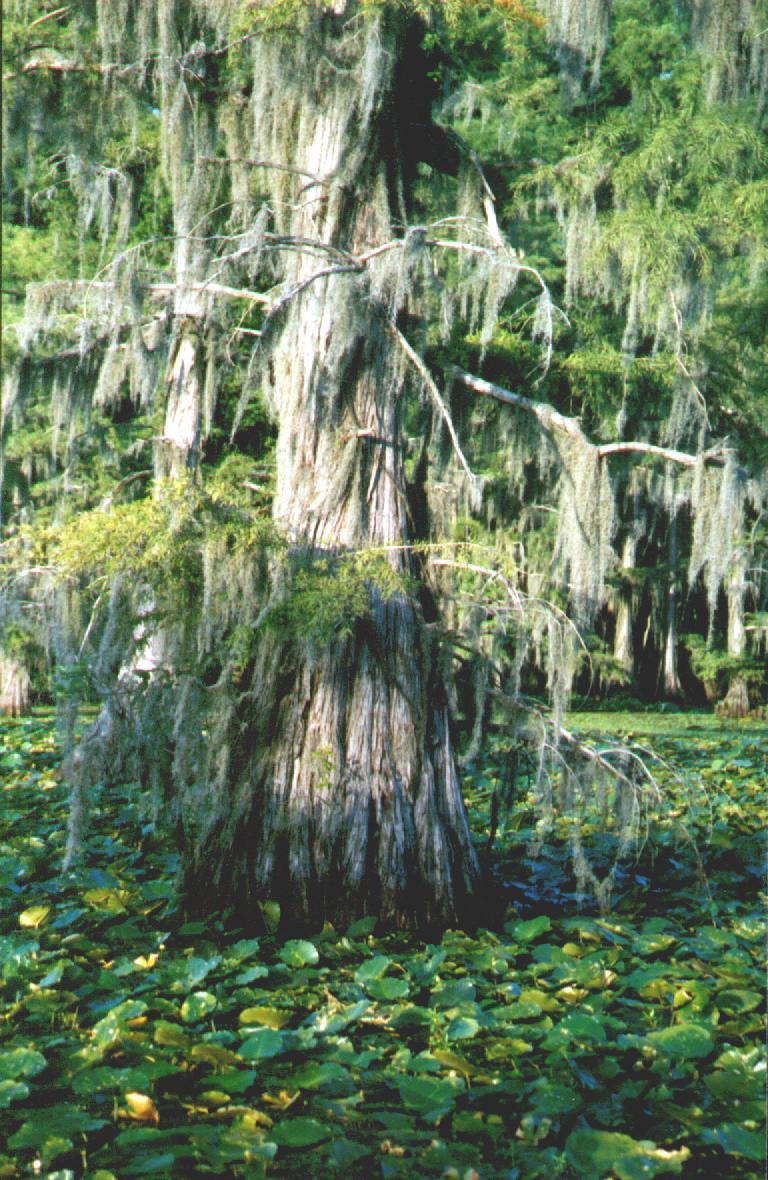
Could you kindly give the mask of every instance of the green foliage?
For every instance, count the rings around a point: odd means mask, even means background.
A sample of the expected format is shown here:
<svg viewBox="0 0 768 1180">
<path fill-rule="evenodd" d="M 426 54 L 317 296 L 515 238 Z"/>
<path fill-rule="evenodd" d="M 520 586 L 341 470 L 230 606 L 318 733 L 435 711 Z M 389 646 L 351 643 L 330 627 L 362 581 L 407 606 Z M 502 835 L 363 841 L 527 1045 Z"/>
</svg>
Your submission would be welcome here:
<svg viewBox="0 0 768 1180">
<path fill-rule="evenodd" d="M 33 634 L 29 626 L 17 620 L 11 620 L 0 629 L 1 644 L 3 652 L 12 658 L 26 662 L 32 659 L 37 647 Z"/>
<path fill-rule="evenodd" d="M 695 675 L 704 683 L 709 700 L 715 700 L 722 696 L 730 680 L 735 677 L 742 678 L 747 683 L 757 686 L 764 682 L 765 668 L 763 661 L 755 658 L 733 656 L 720 647 L 709 643 L 699 635 L 690 634 L 683 636 L 683 642 L 689 654 L 691 667 Z"/>
<path fill-rule="evenodd" d="M 148 498 L 134 503 L 114 506 L 106 512 L 94 511 L 80 514 L 53 537 L 53 556 L 65 575 L 97 577 L 106 581 L 118 574 L 126 574 L 156 582 L 162 575 L 166 561 L 170 561 L 176 549 L 169 535 L 169 515 L 159 499 Z"/>
<path fill-rule="evenodd" d="M 132 786 L 99 791 L 85 855 L 78 869 L 60 875 L 56 861 L 66 841 L 67 804 L 51 720 L 4 721 L 1 730 L 0 914 L 0 1163 L 8 1175 L 27 1173 L 40 1158 L 44 1175 L 255 1176 L 324 1177 L 342 1170 L 353 1180 L 368 1180 L 384 1162 L 386 1175 L 413 1180 L 467 1173 L 572 1180 L 675 1175 L 704 1180 L 715 1173 L 751 1180 L 763 1174 L 763 923 L 759 900 L 765 807 L 762 772 L 768 749 L 762 729 L 696 715 L 573 716 L 571 727 L 598 745 L 617 732 L 655 746 L 670 804 L 658 814 L 639 860 L 627 864 L 615 914 L 600 920 L 572 903 L 559 840 L 537 859 L 531 857 L 532 805 L 521 783 L 505 819 L 496 858 L 511 905 L 495 930 L 450 933 L 428 946 L 404 934 L 377 937 L 374 918 L 300 939 L 247 936 L 221 914 L 203 922 L 184 922 L 173 887 L 178 858 L 161 831 L 152 831 Z M 472 820 L 482 840 L 498 757 L 491 752 L 465 784 Z M 679 809 L 703 859 L 709 888 L 701 890 L 692 844 L 680 839 Z M 690 796 L 668 770 L 671 758 L 692 778 Z"/>
<path fill-rule="evenodd" d="M 61 528 L 51 528 L 41 541 L 61 576 L 85 578 L 99 584 L 110 584 L 115 577 L 128 577 L 133 585 L 145 584 L 161 601 L 164 611 L 183 612 L 202 583 L 204 546 L 218 538 L 230 554 L 241 554 L 244 561 L 255 561 L 261 547 L 276 539 L 269 521 L 241 509 L 245 497 L 239 485 L 242 470 L 251 466 L 235 461 L 214 475 L 208 495 L 193 483 L 179 479 L 157 486 L 153 497 L 79 514 Z"/>
<path fill-rule="evenodd" d="M 464 40 L 468 40 L 471 32 L 484 28 L 498 39 L 499 31 L 507 25 L 524 22 L 539 28 L 543 22 L 532 3 L 528 5 L 521 0 L 361 0 L 360 6 L 363 12 L 374 13 L 389 10 L 400 10 L 408 14 L 416 14 L 430 23 L 436 20 L 443 22 Z M 322 0 L 269 0 L 262 4 L 255 4 L 247 0 L 240 0 L 239 10 L 233 20 L 233 29 L 242 35 L 255 31 L 282 34 L 293 33 L 302 27 L 311 16 L 326 10 L 329 6 Z"/>
<path fill-rule="evenodd" d="M 690 1153 L 687 1147 L 673 1152 L 660 1149 L 650 1140 L 637 1141 L 622 1133 L 602 1131 L 582 1130 L 573 1132 L 566 1145 L 566 1156 L 574 1171 L 589 1180 L 607 1175 L 614 1175 L 623 1180 L 639 1180 L 665 1173 L 680 1173 L 684 1162 L 689 1158 Z"/>
<path fill-rule="evenodd" d="M 302 556 L 300 566 L 292 573 L 282 601 L 270 613 L 270 624 L 302 641 L 323 645 L 333 640 L 350 636 L 358 623 L 369 615 L 376 598 L 387 598 L 408 592 L 408 580 L 383 556 L 374 550 L 362 550 L 349 555 L 330 557 Z"/>
<path fill-rule="evenodd" d="M 3 293 L 13 292 L 14 298 L 4 302 L 4 324 L 6 328 L 23 313 L 23 297 L 26 284 L 45 280 L 56 274 L 73 277 L 77 275 L 79 256 L 77 240 L 62 234 L 58 228 L 46 228 L 9 224 L 4 222 L 2 227 Z M 12 337 L 9 331 L 7 337 L 9 343 Z"/>
<path fill-rule="evenodd" d="M 631 683 L 632 678 L 631 673 L 620 661 L 615 658 L 605 642 L 598 636 L 589 636 L 585 642 L 585 650 L 581 653 L 580 665 L 587 670 L 588 677 L 592 685 L 607 688 L 623 687 Z"/>
</svg>

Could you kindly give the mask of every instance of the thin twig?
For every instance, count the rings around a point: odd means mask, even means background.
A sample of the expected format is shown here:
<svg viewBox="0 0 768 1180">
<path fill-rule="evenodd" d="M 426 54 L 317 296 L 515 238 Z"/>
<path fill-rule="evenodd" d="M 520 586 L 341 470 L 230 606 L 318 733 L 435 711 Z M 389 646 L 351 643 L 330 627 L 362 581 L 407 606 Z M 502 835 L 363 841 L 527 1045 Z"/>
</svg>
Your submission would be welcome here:
<svg viewBox="0 0 768 1180">
<path fill-rule="evenodd" d="M 293 166 L 279 164 L 274 162 L 245 157 L 229 157 L 225 158 L 205 156 L 201 158 L 203 163 L 227 165 L 232 164 L 245 164 L 251 167 L 282 171 L 307 178 L 319 184 L 329 184 L 328 179 Z"/>
<path fill-rule="evenodd" d="M 140 479 L 151 477 L 153 473 L 151 469 L 145 469 L 129 475 L 120 480 L 110 491 L 100 504 L 98 510 L 101 512 L 107 512 L 111 506 L 116 496 L 127 486 Z"/>
<path fill-rule="evenodd" d="M 413 348 L 403 334 L 392 321 L 388 314 L 384 314 L 384 321 L 387 329 L 397 342 L 420 376 L 446 425 L 455 453 L 473 488 L 477 486 L 477 478 L 472 471 L 462 449 L 449 411 L 425 362 Z"/>
</svg>

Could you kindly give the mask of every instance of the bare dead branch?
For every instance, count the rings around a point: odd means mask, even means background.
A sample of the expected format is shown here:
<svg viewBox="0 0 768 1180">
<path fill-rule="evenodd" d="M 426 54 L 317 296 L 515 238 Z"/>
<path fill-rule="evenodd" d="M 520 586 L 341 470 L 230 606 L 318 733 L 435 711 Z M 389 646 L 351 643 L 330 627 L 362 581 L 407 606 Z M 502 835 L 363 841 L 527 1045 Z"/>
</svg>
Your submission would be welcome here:
<svg viewBox="0 0 768 1180">
<path fill-rule="evenodd" d="M 622 453 L 635 453 L 655 456 L 682 466 L 693 467 L 702 457 L 705 462 L 724 463 L 729 453 L 728 449 L 719 447 L 705 451 L 699 456 L 679 451 L 675 449 L 642 442 L 620 441 L 596 446 L 599 457 Z"/>
<path fill-rule="evenodd" d="M 729 452 L 720 445 L 698 456 L 672 448 L 639 441 L 618 441 L 601 444 L 594 444 L 584 432 L 578 419 L 565 416 L 546 403 L 538 402 L 474 375 L 454 366 L 451 371 L 454 379 L 460 382 L 477 393 L 485 395 L 535 415 L 545 428 L 559 430 L 575 438 L 584 446 L 593 448 L 599 458 L 616 454 L 629 453 L 652 456 L 687 467 L 693 467 L 703 458 L 705 462 L 724 463 Z"/>
<path fill-rule="evenodd" d="M 304 170 L 292 166 L 275 163 L 271 161 L 262 160 L 246 157 L 210 157 L 206 156 L 201 158 L 203 163 L 219 165 L 244 164 L 250 167 L 282 171 L 309 179 L 319 184 L 325 185 L 329 183 L 328 178 L 324 178 Z"/>
<path fill-rule="evenodd" d="M 214 282 L 203 282 L 189 285 L 187 289 L 194 292 L 236 299 L 240 299 L 269 306 L 273 301 L 273 297 L 264 293 L 230 286 Z M 113 291 L 114 284 L 105 280 L 87 279 L 73 279 L 71 280 L 56 280 L 51 283 L 28 284 L 27 286 L 68 288 L 74 290 L 81 289 L 85 291 Z M 151 282 L 144 285 L 144 290 L 153 295 L 163 295 L 176 293 L 180 286 L 175 282 Z"/>
<path fill-rule="evenodd" d="M 145 469 L 126 476 L 116 484 L 102 501 L 99 506 L 99 511 L 104 512 L 108 511 L 117 495 L 126 487 L 137 480 L 151 477 L 153 473 L 151 469 Z"/>
<path fill-rule="evenodd" d="M 462 449 L 449 411 L 426 364 L 393 322 L 389 316 L 385 314 L 383 318 L 387 328 L 420 376 L 426 389 L 436 406 L 447 428 L 455 453 L 473 488 L 477 485 L 477 478 L 472 471 Z"/>
<path fill-rule="evenodd" d="M 86 63 L 66 58 L 56 51 L 49 49 L 47 53 L 31 57 L 17 70 L 3 74 L 3 82 L 11 81 L 21 75 L 43 71 L 64 74 L 79 74 L 90 72 L 108 75 L 117 71 L 126 72 L 128 67 L 119 67 L 111 63 L 101 64 L 93 62 Z"/>
<path fill-rule="evenodd" d="M 47 13 L 33 20 L 27 27 L 27 31 L 47 21 L 60 16 L 71 10 L 74 5 L 66 5 Z"/>
<path fill-rule="evenodd" d="M 453 378 L 476 392 L 487 396 L 534 414 L 545 427 L 558 429 L 570 435 L 585 445 L 592 445 L 583 431 L 578 419 L 564 416 L 546 403 L 538 402 L 484 379 L 480 378 L 454 366 L 451 371 Z"/>
<path fill-rule="evenodd" d="M 525 609 L 545 612 L 554 618 L 560 626 L 571 632 L 584 653 L 588 655 L 588 650 L 576 624 L 554 603 L 546 599 L 528 594 L 517 587 L 498 569 L 456 559 L 439 557 L 430 559 L 433 566 L 451 568 L 477 574 L 486 578 L 486 584 L 493 583 L 499 584 L 513 603 L 515 610 L 522 614 Z"/>
<path fill-rule="evenodd" d="M 306 277 L 274 301 L 269 310 L 268 320 L 278 313 L 285 305 L 300 294 L 312 284 L 319 279 L 342 273 L 359 273 L 360 267 L 354 264 L 346 264 L 342 265 L 332 266 L 323 268 Z M 268 325 L 265 321 L 264 331 Z"/>
<path fill-rule="evenodd" d="M 194 284 L 191 289 L 197 291 L 234 299 L 241 299 L 267 306 L 272 304 L 272 297 L 263 293 L 212 282 L 208 283 Z M 176 284 L 152 285 L 149 289 L 153 291 L 162 289 L 176 290 Z"/>
</svg>

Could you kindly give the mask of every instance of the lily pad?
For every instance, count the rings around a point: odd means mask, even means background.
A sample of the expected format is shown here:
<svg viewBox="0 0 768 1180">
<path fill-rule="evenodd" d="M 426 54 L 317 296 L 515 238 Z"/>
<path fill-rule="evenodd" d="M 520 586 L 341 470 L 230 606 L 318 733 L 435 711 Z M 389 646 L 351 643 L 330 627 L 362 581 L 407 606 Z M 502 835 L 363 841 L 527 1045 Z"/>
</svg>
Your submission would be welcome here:
<svg viewBox="0 0 768 1180">
<path fill-rule="evenodd" d="M 269 1028 L 263 1028 L 255 1032 L 242 1043 L 239 1049 L 240 1056 L 246 1060 L 258 1060 L 272 1057 L 277 1055 L 283 1051 L 284 1041 L 281 1032 Z"/>
<path fill-rule="evenodd" d="M 742 1014 L 752 1011 L 761 1005 L 764 997 L 758 992 L 746 989 L 723 989 L 717 993 L 716 1000 L 717 1007 L 729 1014 Z"/>
<path fill-rule="evenodd" d="M 330 1160 L 333 1166 L 340 1170 L 348 1168 L 371 1153 L 369 1148 L 345 1138 L 334 1140 L 330 1150 Z"/>
<path fill-rule="evenodd" d="M 290 940 L 280 949 L 279 958 L 290 967 L 312 966 L 319 961 L 319 952 L 313 943 L 305 940 Z"/>
<path fill-rule="evenodd" d="M 374 980 L 380 979 L 386 972 L 392 961 L 390 957 L 385 955 L 376 955 L 367 960 L 355 971 L 354 976 L 355 981 L 362 984 L 367 984 Z"/>
<path fill-rule="evenodd" d="M 457 1088 L 450 1082 L 439 1078 L 419 1076 L 421 1077 L 405 1077 L 397 1084 L 402 1102 L 406 1108 L 432 1120 L 439 1118 L 446 1114 L 453 1108 L 457 1094 Z"/>
<path fill-rule="evenodd" d="M 29 907 L 20 914 L 18 920 L 19 924 L 22 928 L 33 929 L 37 929 L 43 925 L 51 912 L 51 906 L 42 904 Z"/>
<path fill-rule="evenodd" d="M 211 1043 L 199 1043 L 192 1048 L 189 1054 L 189 1059 L 196 1063 L 205 1063 L 220 1069 L 236 1066 L 240 1061 L 239 1055 L 223 1046 Z"/>
<path fill-rule="evenodd" d="M 297 1087 L 303 1090 L 344 1090 L 352 1081 L 351 1075 L 347 1069 L 335 1062 L 309 1062 L 291 1074 L 290 1080 L 291 1087 Z"/>
<path fill-rule="evenodd" d="M 268 934 L 274 934 L 278 929 L 280 922 L 281 912 L 281 908 L 278 902 L 274 900 L 268 900 L 258 904 L 259 908 L 265 928 Z"/>
<path fill-rule="evenodd" d="M 234 978 L 234 982 L 242 987 L 250 984 L 261 978 L 268 976 L 269 972 L 266 966 L 259 964 L 245 969 Z"/>
<path fill-rule="evenodd" d="M 727 1154 L 741 1156 L 757 1163 L 764 1163 L 766 1156 L 766 1146 L 764 1134 L 760 1131 L 744 1128 L 735 1123 L 725 1123 L 707 1136 L 710 1141 L 718 1143 Z"/>
<path fill-rule="evenodd" d="M 651 1140 L 636 1140 L 622 1133 L 586 1129 L 573 1132 L 566 1142 L 566 1158 L 578 1176 L 586 1180 L 613 1175 L 623 1180 L 640 1180 L 666 1173 L 680 1173 L 683 1164 L 691 1155 L 687 1146 L 674 1151 L 660 1148 Z"/>
<path fill-rule="evenodd" d="M 43 1054 L 33 1048 L 18 1048 L 4 1050 L 0 1055 L 0 1078 L 14 1080 L 35 1076 L 46 1068 L 47 1062 Z"/>
<path fill-rule="evenodd" d="M 445 983 L 439 990 L 433 993 L 431 1001 L 432 1006 L 445 1009 L 457 1007 L 475 1002 L 476 988 L 471 979 L 462 978 Z"/>
<path fill-rule="evenodd" d="M 714 1042 L 712 1036 L 708 1030 L 700 1025 L 690 1024 L 680 1024 L 648 1034 L 646 1040 L 656 1049 L 686 1059 L 697 1059 L 706 1057 L 714 1048 Z"/>
<path fill-rule="evenodd" d="M 509 923 L 504 927 L 518 941 L 524 943 L 532 942 L 551 929 L 552 923 L 548 916 L 543 915 L 529 920 L 513 923 Z"/>
<path fill-rule="evenodd" d="M 157 1020 L 154 1027 L 154 1039 L 158 1045 L 181 1049 L 187 1048 L 190 1043 L 190 1035 L 178 1025 L 164 1020 Z"/>
<path fill-rule="evenodd" d="M 583 1041 L 600 1044 L 604 1043 L 607 1038 L 605 1027 L 598 1018 L 581 1012 L 574 1012 L 566 1015 L 548 1034 L 543 1043 L 545 1048 L 556 1048 L 572 1041 Z"/>
<path fill-rule="evenodd" d="M 474 1018 L 460 1016 L 453 1019 L 448 1026 L 446 1033 L 448 1040 L 458 1040 L 469 1039 L 473 1037 L 478 1033 L 480 1026 Z"/>
<path fill-rule="evenodd" d="M 403 998 L 409 994 L 410 986 L 407 979 L 387 977 L 387 978 L 372 980 L 367 986 L 368 994 L 374 999 L 382 1001 L 390 1001 Z"/>
<path fill-rule="evenodd" d="M 30 1093 L 29 1087 L 23 1082 L 17 1082 L 10 1079 L 0 1080 L 0 1109 L 7 1109 L 13 1102 L 20 1101 L 28 1097 Z"/>
<path fill-rule="evenodd" d="M 270 1133 L 272 1139 L 278 1146 L 299 1149 L 313 1147 L 329 1138 L 331 1134 L 330 1129 L 325 1125 L 313 1118 L 305 1116 L 284 1120 L 274 1126 Z"/>
<path fill-rule="evenodd" d="M 8 1140 L 9 1146 L 17 1149 L 24 1148 L 41 1148 L 45 1142 L 55 1137 L 68 1141 L 73 1134 L 96 1130 L 106 1125 L 107 1120 L 94 1117 L 73 1105 L 63 1104 L 46 1108 L 43 1119 L 37 1114 L 24 1123 Z"/>
<path fill-rule="evenodd" d="M 216 997 L 209 992 L 199 991 L 191 994 L 182 1003 L 180 1011 L 182 1018 L 186 1023 L 196 1023 L 202 1020 L 216 1009 L 218 1003 Z"/>
<path fill-rule="evenodd" d="M 271 1007 L 255 1006 L 240 1011 L 239 1020 L 241 1024 L 252 1025 L 261 1025 L 277 1031 L 290 1021 L 291 1014 L 288 1010 Z"/>
</svg>

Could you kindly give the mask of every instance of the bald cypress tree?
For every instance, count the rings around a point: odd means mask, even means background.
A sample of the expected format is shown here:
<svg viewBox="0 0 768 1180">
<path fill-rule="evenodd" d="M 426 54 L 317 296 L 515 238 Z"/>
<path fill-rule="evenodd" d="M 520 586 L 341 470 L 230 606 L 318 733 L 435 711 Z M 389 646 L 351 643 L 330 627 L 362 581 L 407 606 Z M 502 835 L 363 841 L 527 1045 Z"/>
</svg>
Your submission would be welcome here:
<svg viewBox="0 0 768 1180">
<path fill-rule="evenodd" d="M 63 86 L 85 69 L 106 94 L 103 134 L 84 138 L 63 161 L 86 221 L 93 218 L 91 186 L 103 187 L 105 277 L 39 284 L 28 291 L 23 343 L 27 354 L 57 318 L 81 310 L 85 345 L 52 396 L 61 421 L 131 396 L 160 423 L 152 446 L 156 507 L 168 502 L 170 537 L 200 486 L 200 454 L 217 394 L 222 301 L 268 308 L 240 399 L 241 415 L 258 387 L 274 424 L 276 465 L 272 518 L 281 544 L 261 571 L 257 555 L 213 535 L 202 548 L 203 609 L 190 620 L 168 618 L 149 570 L 130 588 L 114 580 L 100 661 L 115 674 L 100 717 L 71 761 L 77 797 L 114 762 L 154 762 L 152 778 L 172 777 L 169 799 L 184 850 L 185 882 L 192 904 L 231 902 L 255 913 L 258 900 L 277 896 L 289 923 L 346 922 L 363 912 L 378 912 L 387 923 L 438 927 L 470 916 L 479 873 L 460 793 L 440 667 L 413 581 L 404 457 L 404 403 L 427 372 L 397 325 L 407 303 L 418 304 L 426 263 L 425 230 L 404 231 L 415 164 L 442 139 L 431 123 L 431 93 L 419 59 L 417 18 L 394 7 L 287 5 L 245 24 L 238 39 L 225 6 L 125 4 L 121 39 L 106 6 L 97 12 L 99 40 L 78 44 L 79 57 L 24 61 L 18 75 L 41 72 L 48 86 Z M 145 246 L 131 247 L 121 230 L 117 202 L 128 181 L 96 155 L 110 133 L 135 138 L 148 105 L 157 103 L 160 166 L 170 200 L 168 278 L 155 274 Z M 478 281 L 469 266 L 462 298 L 484 307 L 483 281 L 499 270 L 508 286 L 516 274 L 510 256 L 491 248 L 482 222 L 462 238 L 466 217 L 445 228 L 443 250 L 477 256 L 487 268 Z M 219 648 L 227 578 L 243 586 L 241 627 L 262 622 L 258 643 L 235 674 L 240 657 Z M 7 427 L 33 394 L 21 372 L 5 403 Z M 208 684 L 182 670 L 200 647 L 218 669 Z M 149 727 L 170 724 L 170 746 L 152 748 Z M 404 60 L 418 73 L 410 102 L 404 101 Z M 456 148 L 445 141 L 446 168 L 458 172 Z M 374 553 L 370 572 L 354 565 L 360 551 Z M 229 77 L 216 81 L 222 56 L 233 59 Z M 254 293 L 243 283 L 246 276 L 272 288 Z M 137 622 L 121 626 L 117 616 L 127 610 Z M 221 218 L 216 198 L 221 191 L 228 214 Z"/>
<path fill-rule="evenodd" d="M 529 318 L 539 384 L 552 360 L 558 325 L 567 323 L 539 269 L 508 244 L 475 151 L 434 119 L 450 71 L 434 45 L 447 40 L 446 21 L 466 21 L 469 39 L 494 37 L 512 58 L 530 36 L 557 64 L 565 110 L 577 112 L 596 93 L 610 32 L 611 4 L 542 5 L 547 24 L 523 4 L 294 3 L 255 5 L 197 0 L 128 1 L 54 12 L 21 5 L 9 44 L 9 186 L 16 244 L 38 241 L 58 221 L 59 274 L 31 276 L 4 397 L 5 503 L 18 572 L 5 586 L 8 619 L 33 602 L 38 636 L 74 685 L 83 670 L 102 705 L 98 719 L 68 759 L 73 795 L 70 855 L 75 854 L 90 785 L 117 774 L 141 781 L 178 835 L 189 907 L 232 906 L 256 921 L 266 900 L 279 900 L 285 925 L 307 928 L 375 912 L 386 924 L 431 929 L 473 920 L 480 894 L 479 867 L 462 803 L 451 714 L 453 640 L 472 643 L 477 699 L 490 683 L 526 719 L 520 691 L 525 668 L 543 667 L 560 723 L 584 632 L 600 624 L 619 537 L 635 535 L 620 518 L 627 463 L 645 463 L 642 495 L 668 520 L 673 482 L 653 472 L 682 469 L 683 501 L 693 520 L 691 578 L 705 577 L 711 612 L 733 566 L 734 536 L 712 525 L 757 506 L 763 493 L 712 429 L 686 418 L 697 388 L 684 372 L 662 430 L 640 418 L 635 432 L 591 433 L 568 409 L 541 400 L 532 380 L 524 395 L 450 364 L 493 349 L 499 316 L 511 309 Z M 699 256 L 687 250 L 692 227 L 682 217 L 669 223 L 670 251 L 659 260 L 631 221 L 651 200 L 632 155 L 616 158 L 610 117 L 582 155 L 531 169 L 542 215 L 562 230 L 566 259 L 564 303 L 601 295 L 623 322 L 620 342 L 627 364 L 653 326 L 686 367 L 679 317 L 695 317 Z M 625 845 L 630 839 L 638 784 L 604 759 L 575 772 L 586 751 L 545 738 L 537 788 L 546 813 L 560 773 L 560 804 L 577 815 L 585 797 L 610 783 Z M 460 520 L 499 518 L 491 557 L 454 547 Z M 494 490 L 472 470 L 492 451 L 510 489 L 492 509 Z M 572 853 L 581 882 L 607 894 L 575 836 Z M 559 522 L 552 533 L 529 526 L 541 499 Z M 46 458 L 30 459 L 34 421 L 46 423 Z M 756 149 L 746 132 L 738 164 L 748 172 Z M 449 381 L 441 388 L 426 357 L 439 361 Z M 473 435 L 469 400 L 487 425 Z M 484 706 L 479 702 L 473 747 L 479 748 Z"/>
</svg>

